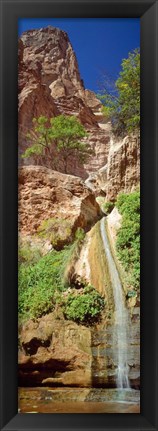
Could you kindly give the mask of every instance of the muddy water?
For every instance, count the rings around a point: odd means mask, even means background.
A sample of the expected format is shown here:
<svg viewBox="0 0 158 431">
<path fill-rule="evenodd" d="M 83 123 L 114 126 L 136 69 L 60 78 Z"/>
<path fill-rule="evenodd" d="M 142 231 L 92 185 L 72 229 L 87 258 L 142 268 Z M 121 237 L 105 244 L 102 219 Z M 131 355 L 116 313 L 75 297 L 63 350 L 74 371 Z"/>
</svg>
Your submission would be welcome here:
<svg viewBox="0 0 158 431">
<path fill-rule="evenodd" d="M 135 390 L 100 389 L 68 388 L 19 388 L 19 413 L 140 413 L 139 400 L 139 391 Z"/>
</svg>

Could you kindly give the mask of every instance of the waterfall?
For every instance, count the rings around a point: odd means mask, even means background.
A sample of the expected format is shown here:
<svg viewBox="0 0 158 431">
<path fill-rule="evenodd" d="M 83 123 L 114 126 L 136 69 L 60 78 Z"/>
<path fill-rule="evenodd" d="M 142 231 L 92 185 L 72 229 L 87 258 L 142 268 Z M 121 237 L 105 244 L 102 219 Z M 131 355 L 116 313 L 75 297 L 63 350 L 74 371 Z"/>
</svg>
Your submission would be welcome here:
<svg viewBox="0 0 158 431">
<path fill-rule="evenodd" d="M 128 373 L 127 355 L 128 347 L 127 337 L 128 319 L 128 315 L 127 311 L 125 307 L 124 300 L 121 283 L 115 262 L 112 255 L 108 238 L 106 231 L 105 222 L 105 216 L 100 222 L 100 230 L 105 252 L 109 270 L 113 291 L 114 300 L 115 308 L 115 325 L 114 334 L 116 338 L 117 350 L 117 378 L 116 383 L 118 388 L 130 388 Z"/>
</svg>

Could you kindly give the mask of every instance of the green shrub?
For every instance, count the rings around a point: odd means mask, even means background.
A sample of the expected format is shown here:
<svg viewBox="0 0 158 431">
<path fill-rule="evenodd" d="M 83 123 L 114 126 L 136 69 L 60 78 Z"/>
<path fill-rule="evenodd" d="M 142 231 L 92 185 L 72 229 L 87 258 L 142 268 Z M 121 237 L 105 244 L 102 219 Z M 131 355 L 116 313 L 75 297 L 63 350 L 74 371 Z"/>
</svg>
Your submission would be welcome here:
<svg viewBox="0 0 158 431">
<path fill-rule="evenodd" d="M 123 264 L 125 270 L 129 272 L 128 282 L 135 288 L 139 288 L 140 280 L 140 194 L 139 190 L 134 192 L 129 194 L 120 194 L 117 200 L 116 205 L 119 211 L 122 215 L 122 223 L 121 227 L 118 232 L 116 245 L 117 247 L 118 255 Z"/>
<path fill-rule="evenodd" d="M 82 242 L 85 237 L 85 234 L 84 229 L 83 229 L 79 227 L 79 229 L 78 227 L 75 234 L 75 238 L 77 241 L 81 241 Z"/>
<path fill-rule="evenodd" d="M 56 293 L 60 292 L 64 289 L 63 282 L 63 274 L 66 263 L 68 258 L 71 251 L 71 247 L 65 247 L 62 251 L 58 252 L 54 250 L 49 253 L 43 257 L 36 263 L 32 265 L 21 264 L 19 267 L 19 281 L 18 285 L 19 293 L 19 316 L 23 318 L 34 318 L 39 317 L 53 310 L 55 306 L 56 300 Z"/>
<path fill-rule="evenodd" d="M 54 247 L 60 243 L 64 243 L 65 241 L 69 241 L 68 242 L 72 239 L 71 234 L 72 234 L 70 221 L 60 218 L 51 218 L 43 221 L 38 229 L 38 234 L 43 238 L 48 238 Z"/>
<path fill-rule="evenodd" d="M 131 290 L 133 291 L 128 291 L 126 297 L 126 299 L 133 298 L 131 297 L 136 297 L 137 293 L 136 295 L 136 291 Z"/>
<path fill-rule="evenodd" d="M 64 316 L 68 319 L 72 320 L 78 323 L 87 324 L 91 324 L 95 323 L 98 319 L 100 315 L 101 311 L 104 307 L 105 303 L 103 297 L 101 297 L 99 293 L 91 286 L 86 286 L 88 287 L 85 287 L 82 293 L 70 293 L 65 301 L 63 305 Z"/>
<path fill-rule="evenodd" d="M 19 244 L 18 253 L 18 260 L 19 264 L 25 263 L 26 264 L 33 264 L 37 262 L 42 256 L 41 252 L 40 247 L 36 246 L 31 246 L 31 245 L 29 241 L 22 244 Z"/>
<path fill-rule="evenodd" d="M 114 206 L 114 203 L 109 201 L 110 202 L 105 202 L 102 206 L 103 210 L 107 215 L 111 213 L 110 212 L 113 210 Z"/>
</svg>

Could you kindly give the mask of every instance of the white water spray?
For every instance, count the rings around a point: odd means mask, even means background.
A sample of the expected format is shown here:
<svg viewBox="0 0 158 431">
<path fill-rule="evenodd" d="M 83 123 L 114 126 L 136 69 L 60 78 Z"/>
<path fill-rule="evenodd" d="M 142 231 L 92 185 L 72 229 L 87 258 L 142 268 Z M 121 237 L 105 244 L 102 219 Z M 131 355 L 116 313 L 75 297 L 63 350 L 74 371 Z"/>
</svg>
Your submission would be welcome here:
<svg viewBox="0 0 158 431">
<path fill-rule="evenodd" d="M 117 346 L 117 360 L 118 364 L 117 371 L 117 379 L 116 383 L 118 388 L 130 388 L 128 373 L 129 369 L 127 361 L 128 344 L 127 339 L 128 315 L 127 311 L 125 307 L 123 295 L 121 282 L 119 276 L 116 265 L 111 252 L 108 237 L 106 231 L 105 222 L 105 218 L 102 218 L 100 225 L 101 235 L 108 265 L 111 280 L 113 291 L 114 300 L 115 308 L 115 334 Z"/>
</svg>

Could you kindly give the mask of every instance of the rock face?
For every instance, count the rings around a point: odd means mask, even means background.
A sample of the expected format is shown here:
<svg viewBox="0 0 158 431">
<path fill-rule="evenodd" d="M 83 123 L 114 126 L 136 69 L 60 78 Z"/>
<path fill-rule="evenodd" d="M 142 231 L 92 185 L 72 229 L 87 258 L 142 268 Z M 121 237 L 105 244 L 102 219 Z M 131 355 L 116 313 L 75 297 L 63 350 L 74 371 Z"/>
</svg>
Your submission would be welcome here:
<svg viewBox="0 0 158 431">
<path fill-rule="evenodd" d="M 93 386 L 96 387 L 98 386 L 103 387 L 116 387 L 116 382 L 117 346 L 113 342 L 113 326 L 110 322 L 107 326 L 104 322 L 96 327 L 92 332 L 92 339 L 91 343 L 92 347 L 92 366 Z M 133 314 L 131 318 L 130 328 L 128 329 L 129 335 L 129 347 L 128 352 L 127 361 L 129 368 L 129 379 L 131 388 L 139 389 L 140 385 L 140 310 L 138 306 L 133 309 Z"/>
<path fill-rule="evenodd" d="M 89 90 L 85 90 L 83 82 L 80 76 L 76 57 L 67 34 L 59 29 L 49 26 L 50 27 L 24 32 L 19 40 L 19 72 L 18 76 L 19 92 L 19 154 L 21 154 L 28 145 L 26 136 L 32 126 L 32 118 L 43 115 L 49 118 L 62 114 L 69 115 L 75 115 L 85 126 L 89 134 L 85 141 L 89 143 L 93 152 L 86 164 L 82 165 L 73 158 L 69 161 L 68 172 L 71 174 L 76 175 L 89 180 L 89 186 L 93 186 L 97 194 L 105 193 L 108 200 L 115 198 L 120 188 L 125 191 L 130 191 L 139 181 L 139 138 L 135 137 L 131 138 L 127 137 L 123 140 L 116 143 L 112 137 L 110 123 L 107 123 L 101 112 L 101 104 L 98 100 L 93 92 Z M 20 163 L 31 164 L 38 164 L 38 160 L 31 158 L 25 161 L 19 157 Z M 59 162 L 58 170 L 63 173 L 63 166 Z M 47 166 L 50 167 L 48 162 Z"/>
<path fill-rule="evenodd" d="M 106 184 L 106 192 L 107 200 L 111 200 L 115 199 L 118 193 L 123 192 L 127 193 L 133 191 L 139 183 L 140 179 L 140 141 L 139 136 L 128 136 L 118 143 L 111 141 L 110 151 L 109 152 L 107 166 L 106 174 L 107 176 L 105 184 Z M 102 175 L 105 176 L 105 171 Z"/>
<path fill-rule="evenodd" d="M 44 167 L 36 166 L 26 166 L 19 169 L 19 229 L 22 235 L 34 234 L 43 221 L 51 218 L 55 218 L 59 220 L 66 220 L 70 223 L 70 227 L 73 233 L 78 227 L 87 228 L 101 217 L 101 212 L 93 194 L 85 185 L 83 181 L 79 178 L 57 172 Z"/>
<path fill-rule="evenodd" d="M 67 34 L 65 32 L 51 26 L 38 30 L 28 31 L 24 33 L 19 40 L 19 71 L 18 75 L 19 93 L 19 154 L 23 152 L 27 145 L 26 135 L 32 126 L 32 118 L 43 115 L 49 118 L 60 114 L 71 115 L 75 115 L 85 126 L 90 133 L 88 140 L 94 151 L 94 156 L 90 158 L 90 163 L 84 167 L 79 166 L 73 159 L 68 170 L 72 174 L 79 175 L 84 178 L 88 176 L 89 169 L 95 164 L 95 168 L 99 168 L 106 163 L 107 155 L 107 149 L 109 142 L 109 138 L 105 137 L 98 125 L 99 118 L 103 118 L 101 112 L 101 104 L 98 100 L 93 92 L 84 89 L 84 85 L 79 73 L 77 60 Z M 36 164 L 33 160 L 29 159 L 28 163 Z M 62 166 L 58 168 L 62 173 Z"/>
<path fill-rule="evenodd" d="M 116 199 L 118 193 L 123 192 L 128 193 L 133 191 L 139 183 L 140 179 L 140 139 L 138 135 L 131 136 L 127 136 L 117 142 L 116 138 L 113 137 L 109 127 L 106 131 L 107 134 L 110 135 L 110 144 L 106 146 L 107 151 L 106 155 L 107 163 L 98 170 L 95 169 L 95 164 L 92 163 L 92 171 L 89 170 L 89 176 L 87 180 L 86 178 L 86 183 L 96 195 L 106 196 L 107 201 L 112 201 Z M 99 147 L 102 152 L 101 145 L 100 147 Z M 104 135 L 105 137 L 105 130 Z M 105 158 L 105 151 L 104 156 Z"/>
<path fill-rule="evenodd" d="M 75 386 L 86 387 L 91 386 L 91 334 L 90 329 L 72 322 L 61 320 L 55 320 L 52 312 L 36 322 L 30 321 L 22 327 L 20 336 L 21 348 L 19 355 L 19 385 L 35 386 L 42 385 L 48 386 L 50 385 L 59 386 Z"/>
<path fill-rule="evenodd" d="M 91 329 L 81 325 L 78 325 L 72 322 L 63 320 L 55 320 L 53 312 L 35 321 L 30 321 L 23 325 L 20 335 L 21 348 L 19 352 L 19 386 L 63 386 L 96 387 L 105 387 L 109 388 L 116 387 L 116 346 L 113 345 L 113 325 L 109 322 L 108 324 L 104 322 Z M 139 331 L 139 308 L 135 308 L 133 314 L 131 322 L 129 350 L 128 352 L 129 376 L 131 387 L 139 389 L 140 384 L 140 373 L 139 366 L 140 362 Z"/>
</svg>

